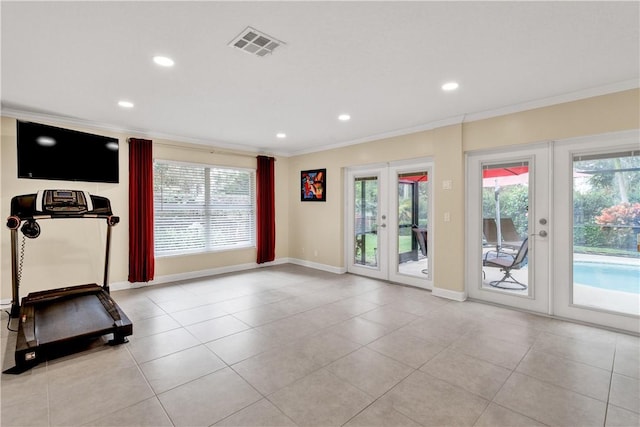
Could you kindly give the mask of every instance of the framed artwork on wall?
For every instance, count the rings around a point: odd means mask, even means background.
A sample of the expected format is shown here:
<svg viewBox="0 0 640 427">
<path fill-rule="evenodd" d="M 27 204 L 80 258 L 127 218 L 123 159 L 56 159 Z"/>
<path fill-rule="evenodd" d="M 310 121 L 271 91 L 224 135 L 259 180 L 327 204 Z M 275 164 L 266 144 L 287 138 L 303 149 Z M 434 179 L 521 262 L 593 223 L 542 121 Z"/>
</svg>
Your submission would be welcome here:
<svg viewBox="0 0 640 427">
<path fill-rule="evenodd" d="M 301 185 L 301 201 L 326 201 L 326 169 L 313 169 L 311 170 L 301 171 L 300 179 Z"/>
</svg>

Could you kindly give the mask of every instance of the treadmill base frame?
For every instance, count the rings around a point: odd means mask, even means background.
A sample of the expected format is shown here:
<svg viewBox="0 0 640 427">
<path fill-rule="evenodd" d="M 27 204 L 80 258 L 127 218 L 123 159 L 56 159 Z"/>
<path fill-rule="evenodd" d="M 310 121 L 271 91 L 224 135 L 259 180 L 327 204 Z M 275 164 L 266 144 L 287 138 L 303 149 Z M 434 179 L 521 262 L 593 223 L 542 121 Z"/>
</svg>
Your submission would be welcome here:
<svg viewBox="0 0 640 427">
<path fill-rule="evenodd" d="M 76 347 L 92 338 L 113 334 L 113 338 L 108 343 L 113 346 L 129 342 L 127 336 L 132 335 L 132 322 L 103 288 L 95 284 L 88 284 L 32 293 L 23 298 L 21 305 L 15 352 L 15 367 L 7 369 L 3 373 L 18 374 L 30 369 L 49 358 L 55 353 L 71 354 L 80 351 Z M 55 311 L 65 311 L 66 307 L 76 308 L 87 304 L 77 304 L 81 300 L 86 301 L 95 298 L 97 302 L 92 303 L 92 311 L 74 311 L 75 315 L 56 316 L 60 319 L 56 321 Z M 54 312 L 44 324 L 38 324 L 38 318 L 46 320 L 48 311 Z"/>
</svg>

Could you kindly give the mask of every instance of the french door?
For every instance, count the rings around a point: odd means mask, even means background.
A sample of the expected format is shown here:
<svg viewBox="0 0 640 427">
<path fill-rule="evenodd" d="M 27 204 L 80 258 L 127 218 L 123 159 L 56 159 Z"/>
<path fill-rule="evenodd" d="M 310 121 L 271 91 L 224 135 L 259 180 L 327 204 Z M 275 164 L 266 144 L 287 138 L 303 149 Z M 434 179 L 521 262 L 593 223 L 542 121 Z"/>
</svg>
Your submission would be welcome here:
<svg viewBox="0 0 640 427">
<path fill-rule="evenodd" d="M 640 132 L 634 131 L 598 135 L 492 152 L 473 153 L 467 154 L 466 284 L 469 297 L 560 317 L 640 333 Z"/>
<path fill-rule="evenodd" d="M 556 223 L 554 276 L 555 280 L 553 308 L 555 315 L 624 330 L 640 334 L 640 132 L 633 131 L 604 135 L 600 135 L 558 142 L 554 147 L 555 211 Z"/>
<path fill-rule="evenodd" d="M 429 289 L 432 289 L 432 266 L 433 254 L 429 250 L 432 237 L 430 220 L 433 205 L 431 188 L 433 164 L 425 159 L 366 166 L 348 169 L 346 176 L 346 211 L 347 237 L 346 241 L 347 271 L 356 274 Z"/>
<path fill-rule="evenodd" d="M 549 313 L 550 236 L 552 227 L 550 221 L 549 152 L 547 143 L 511 151 L 474 153 L 467 156 L 467 190 L 466 277 L 468 294 L 472 298 L 511 306 L 541 313 Z"/>
</svg>

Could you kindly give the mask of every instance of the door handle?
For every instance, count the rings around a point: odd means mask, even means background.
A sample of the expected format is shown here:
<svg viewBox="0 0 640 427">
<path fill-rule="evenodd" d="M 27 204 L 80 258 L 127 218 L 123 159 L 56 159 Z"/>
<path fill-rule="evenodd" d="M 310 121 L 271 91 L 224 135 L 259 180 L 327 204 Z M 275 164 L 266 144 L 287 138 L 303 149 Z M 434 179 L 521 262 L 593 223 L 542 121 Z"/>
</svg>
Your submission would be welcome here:
<svg viewBox="0 0 640 427">
<path fill-rule="evenodd" d="M 547 237 L 548 235 L 547 231 L 543 230 L 542 229 L 539 233 L 535 234 L 535 233 L 530 235 L 533 236 Z"/>
</svg>

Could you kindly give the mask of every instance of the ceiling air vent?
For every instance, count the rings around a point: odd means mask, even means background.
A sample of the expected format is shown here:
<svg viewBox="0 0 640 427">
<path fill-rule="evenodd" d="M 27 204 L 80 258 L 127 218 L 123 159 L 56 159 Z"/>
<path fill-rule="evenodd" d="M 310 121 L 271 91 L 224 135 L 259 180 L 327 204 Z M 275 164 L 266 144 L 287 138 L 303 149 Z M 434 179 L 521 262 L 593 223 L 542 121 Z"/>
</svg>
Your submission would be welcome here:
<svg viewBox="0 0 640 427">
<path fill-rule="evenodd" d="M 248 27 L 228 44 L 250 54 L 262 57 L 273 52 L 277 47 L 284 44 L 283 42 L 276 39 L 251 27 Z"/>
</svg>

